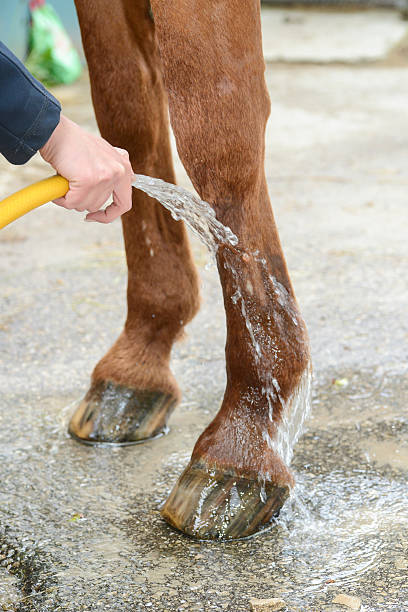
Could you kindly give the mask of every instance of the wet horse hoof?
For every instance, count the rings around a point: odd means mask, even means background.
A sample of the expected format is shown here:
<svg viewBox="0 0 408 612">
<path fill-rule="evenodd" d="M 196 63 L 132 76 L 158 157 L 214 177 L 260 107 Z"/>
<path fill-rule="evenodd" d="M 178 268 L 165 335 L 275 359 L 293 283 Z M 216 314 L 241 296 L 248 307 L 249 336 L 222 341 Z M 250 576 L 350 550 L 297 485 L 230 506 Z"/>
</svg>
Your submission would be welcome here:
<svg viewBox="0 0 408 612">
<path fill-rule="evenodd" d="M 78 407 L 70 422 L 68 430 L 70 435 L 77 440 L 86 444 L 111 444 L 124 445 L 135 444 L 158 436 L 165 432 L 167 421 L 177 402 L 173 396 L 159 391 L 137 390 L 111 382 L 98 382 L 93 385 Z"/>
<path fill-rule="evenodd" d="M 273 517 L 277 515 L 290 493 L 289 487 L 239 476 L 230 471 L 222 471 L 216 468 L 211 469 L 203 462 L 190 462 L 173 489 L 162 510 L 162 516 L 170 525 L 195 538 L 202 540 L 229 540 L 245 538 L 271 526 Z"/>
</svg>

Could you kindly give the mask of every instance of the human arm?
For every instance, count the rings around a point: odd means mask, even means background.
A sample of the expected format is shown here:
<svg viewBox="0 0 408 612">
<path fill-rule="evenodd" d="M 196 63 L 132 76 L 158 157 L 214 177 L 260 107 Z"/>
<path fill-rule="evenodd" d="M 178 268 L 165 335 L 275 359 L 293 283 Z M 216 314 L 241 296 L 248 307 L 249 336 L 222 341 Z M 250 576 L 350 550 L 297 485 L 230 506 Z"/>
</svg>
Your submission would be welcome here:
<svg viewBox="0 0 408 612">
<path fill-rule="evenodd" d="M 0 43 L 0 151 L 12 164 L 25 164 L 38 150 L 42 156 L 55 170 L 69 181 L 70 188 L 66 196 L 54 202 L 66 208 L 89 212 L 85 220 L 108 223 L 131 208 L 131 183 L 133 175 L 127 152 L 112 146 L 102 138 L 89 133 L 63 115 L 58 101 L 28 71 L 6 46 Z M 114 201 L 104 210 L 99 210 L 104 204 L 112 193 Z"/>
<path fill-rule="evenodd" d="M 0 151 L 10 163 L 20 165 L 25 163 L 45 144 L 60 121 L 60 104 L 29 72 L 24 66 L 4 44 L 0 42 Z"/>
</svg>

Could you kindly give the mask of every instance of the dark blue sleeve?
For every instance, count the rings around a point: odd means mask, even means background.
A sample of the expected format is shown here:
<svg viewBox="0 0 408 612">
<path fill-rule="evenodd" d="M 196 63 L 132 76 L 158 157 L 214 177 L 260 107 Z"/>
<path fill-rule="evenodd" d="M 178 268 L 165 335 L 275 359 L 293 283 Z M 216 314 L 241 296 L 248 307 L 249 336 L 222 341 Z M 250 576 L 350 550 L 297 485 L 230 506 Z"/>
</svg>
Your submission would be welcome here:
<svg viewBox="0 0 408 612">
<path fill-rule="evenodd" d="M 60 104 L 29 72 L 24 66 L 4 44 L 0 42 L 0 151 L 11 164 L 24 164 L 45 144 L 60 121 Z"/>
</svg>

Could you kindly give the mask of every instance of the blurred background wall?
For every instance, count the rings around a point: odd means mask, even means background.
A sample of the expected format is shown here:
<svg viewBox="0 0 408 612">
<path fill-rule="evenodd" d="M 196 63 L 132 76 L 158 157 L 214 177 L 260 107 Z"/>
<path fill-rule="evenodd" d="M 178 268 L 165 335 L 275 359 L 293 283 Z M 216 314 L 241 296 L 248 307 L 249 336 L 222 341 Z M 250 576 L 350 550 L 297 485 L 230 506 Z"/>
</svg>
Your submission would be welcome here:
<svg viewBox="0 0 408 612">
<path fill-rule="evenodd" d="M 28 5 L 28 0 L 0 0 L 0 39 L 15 52 L 18 57 L 24 59 L 27 49 L 27 39 L 29 14 Z M 403 11 L 408 9 L 408 0 L 290 0 L 262 0 L 262 4 L 276 6 L 298 6 L 302 5 L 323 7 L 325 6 L 350 8 L 350 6 L 361 7 L 377 7 L 382 6 L 395 7 Z M 50 3 L 56 10 L 75 46 L 83 59 L 83 53 L 77 17 L 73 0 L 51 0 Z"/>
</svg>

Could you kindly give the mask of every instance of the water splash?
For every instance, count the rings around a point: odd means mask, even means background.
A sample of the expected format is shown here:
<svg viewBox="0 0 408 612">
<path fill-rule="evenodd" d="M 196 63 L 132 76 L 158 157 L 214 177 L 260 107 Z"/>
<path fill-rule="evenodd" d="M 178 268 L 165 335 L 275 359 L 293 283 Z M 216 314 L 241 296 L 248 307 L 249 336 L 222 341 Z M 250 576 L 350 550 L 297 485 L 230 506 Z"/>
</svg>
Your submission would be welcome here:
<svg viewBox="0 0 408 612">
<path fill-rule="evenodd" d="M 301 588 L 303 602 L 310 595 L 320 593 L 333 585 L 334 592 L 358 586 L 363 576 L 371 572 L 375 575 L 380 566 L 393 556 L 398 557 L 398 551 L 392 552 L 392 533 L 406 533 L 408 522 L 406 503 L 406 483 L 387 479 L 363 469 L 346 475 L 340 470 L 318 475 L 298 474 L 295 490 L 276 520 L 283 537 L 279 559 L 291 558 L 292 562 L 288 570 L 291 583 Z"/>
<path fill-rule="evenodd" d="M 287 465 L 290 465 L 293 455 L 294 448 L 299 438 L 304 430 L 304 426 L 311 412 L 311 396 L 312 374 L 311 367 L 308 367 L 302 374 L 299 384 L 290 398 L 286 402 L 282 400 L 283 408 L 281 415 L 281 424 L 277 430 L 276 440 L 273 441 L 273 447 L 282 458 Z"/>
<path fill-rule="evenodd" d="M 227 244 L 234 246 L 238 244 L 238 239 L 231 229 L 225 226 L 217 219 L 214 211 L 209 204 L 180 186 L 167 183 L 163 180 L 142 175 L 135 174 L 132 185 L 136 188 L 141 190 L 150 196 L 156 199 L 169 211 L 175 220 L 183 220 L 200 239 L 204 242 L 211 253 L 216 253 L 219 244 Z"/>
</svg>

